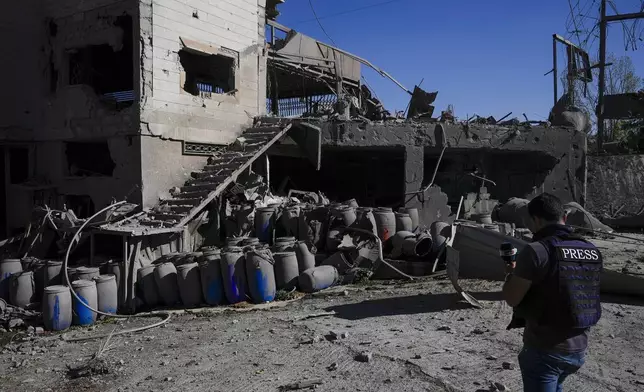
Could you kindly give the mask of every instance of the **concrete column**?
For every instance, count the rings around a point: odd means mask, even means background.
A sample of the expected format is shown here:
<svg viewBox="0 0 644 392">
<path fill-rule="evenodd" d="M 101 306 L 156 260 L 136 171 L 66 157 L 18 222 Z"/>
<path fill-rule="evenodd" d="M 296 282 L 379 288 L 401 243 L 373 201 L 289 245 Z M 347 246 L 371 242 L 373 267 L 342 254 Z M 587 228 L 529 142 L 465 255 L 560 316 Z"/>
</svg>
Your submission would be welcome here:
<svg viewBox="0 0 644 392">
<path fill-rule="evenodd" d="M 424 147 L 408 146 L 405 149 L 405 193 L 417 191 L 421 189 L 424 176 Z M 418 201 L 418 197 L 414 195 L 405 195 L 405 207 L 413 207 L 422 208 L 422 204 Z"/>
</svg>

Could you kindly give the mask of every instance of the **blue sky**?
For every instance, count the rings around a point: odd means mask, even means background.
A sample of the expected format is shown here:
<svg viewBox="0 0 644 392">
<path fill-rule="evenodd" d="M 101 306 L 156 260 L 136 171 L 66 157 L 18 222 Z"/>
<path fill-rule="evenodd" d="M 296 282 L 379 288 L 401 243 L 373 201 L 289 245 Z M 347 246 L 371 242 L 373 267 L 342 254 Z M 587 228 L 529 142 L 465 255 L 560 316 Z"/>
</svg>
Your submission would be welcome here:
<svg viewBox="0 0 644 392">
<path fill-rule="evenodd" d="M 566 34 L 566 22 L 571 9 L 567 0 L 522 1 L 518 0 L 459 0 L 443 1 L 421 0 L 401 0 L 343 15 L 333 15 L 357 8 L 385 2 L 387 0 L 311 0 L 325 29 L 338 46 L 368 60 L 387 71 L 410 89 L 424 78 L 422 87 L 429 91 L 440 91 L 436 103 L 437 113 L 453 103 L 457 117 L 475 114 L 499 118 L 511 111 L 514 117 L 526 113 L 530 119 L 541 120 L 546 118 L 553 102 L 552 76 L 542 76 L 552 69 L 552 33 Z M 308 0 L 288 0 L 280 8 L 279 22 L 322 41 L 330 43 L 314 19 Z M 363 71 L 368 81 L 389 110 L 405 110 L 410 96 L 392 83 L 371 71 Z M 625 51 L 621 25 L 613 25 L 609 28 L 608 51 L 619 55 L 631 55 L 639 76 L 644 76 L 644 41 L 639 41 L 639 51 Z M 639 12 L 640 0 L 615 0 L 620 13 Z M 597 15 L 598 0 L 581 0 L 586 3 L 590 14 Z M 560 70 L 564 67 L 564 49 L 560 46 Z M 584 23 L 590 27 L 594 20 L 587 18 Z M 639 30 L 644 24 L 642 19 Z"/>
</svg>

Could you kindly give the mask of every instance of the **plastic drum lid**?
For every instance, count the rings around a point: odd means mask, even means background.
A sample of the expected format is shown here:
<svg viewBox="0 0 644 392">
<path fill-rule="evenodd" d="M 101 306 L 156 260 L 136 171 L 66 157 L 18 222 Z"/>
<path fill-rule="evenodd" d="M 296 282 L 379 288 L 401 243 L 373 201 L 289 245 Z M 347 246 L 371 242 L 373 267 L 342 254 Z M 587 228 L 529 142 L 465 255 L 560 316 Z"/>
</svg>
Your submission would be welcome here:
<svg viewBox="0 0 644 392">
<path fill-rule="evenodd" d="M 48 294 L 53 294 L 65 292 L 69 290 L 70 289 L 66 286 L 60 285 L 56 285 L 54 286 L 49 286 L 45 288 L 44 292 Z"/>
</svg>

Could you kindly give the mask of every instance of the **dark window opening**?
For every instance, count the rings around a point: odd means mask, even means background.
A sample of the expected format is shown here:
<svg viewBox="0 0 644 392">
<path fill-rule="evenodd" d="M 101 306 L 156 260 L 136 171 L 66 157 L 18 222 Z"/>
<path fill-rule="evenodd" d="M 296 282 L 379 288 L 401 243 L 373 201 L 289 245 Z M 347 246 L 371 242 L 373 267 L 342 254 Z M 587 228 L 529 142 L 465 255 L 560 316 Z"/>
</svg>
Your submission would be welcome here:
<svg viewBox="0 0 644 392">
<path fill-rule="evenodd" d="M 203 55 L 181 50 L 179 54 L 181 64 L 185 72 L 185 82 L 183 89 L 187 92 L 193 95 L 208 98 L 213 94 L 224 94 L 234 92 L 235 88 L 235 61 L 233 58 L 221 55 Z"/>
<path fill-rule="evenodd" d="M 95 214 L 95 207 L 93 202 L 89 195 L 65 195 L 65 205 L 66 209 L 72 210 L 77 218 L 82 218 L 80 219 L 88 218 L 94 214 Z"/>
<path fill-rule="evenodd" d="M 69 176 L 112 176 L 115 165 L 111 157 L 110 151 L 107 142 L 81 143 L 83 142 L 67 142 L 66 147 L 67 168 Z"/>
<path fill-rule="evenodd" d="M 29 177 L 29 150 L 26 148 L 10 148 L 9 151 L 9 158 L 10 180 L 11 184 L 19 184 L 27 181 Z"/>
<path fill-rule="evenodd" d="M 98 95 L 102 96 L 106 99 L 117 103 L 130 102 L 134 101 L 133 36 L 133 26 L 132 17 L 128 15 L 118 17 L 114 25 L 122 28 L 124 33 L 122 48 L 116 51 L 108 44 L 86 46 L 79 49 L 69 55 L 69 85 L 87 85 L 92 87 Z"/>
</svg>

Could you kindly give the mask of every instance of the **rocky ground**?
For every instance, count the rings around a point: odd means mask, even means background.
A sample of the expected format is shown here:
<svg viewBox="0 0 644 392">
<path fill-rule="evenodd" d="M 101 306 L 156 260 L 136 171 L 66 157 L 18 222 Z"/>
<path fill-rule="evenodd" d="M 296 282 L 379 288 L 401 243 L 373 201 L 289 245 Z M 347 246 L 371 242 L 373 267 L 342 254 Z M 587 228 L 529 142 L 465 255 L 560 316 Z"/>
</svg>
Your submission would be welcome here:
<svg viewBox="0 0 644 392">
<path fill-rule="evenodd" d="M 211 313 L 207 310 L 175 316 L 166 326 L 131 335 L 112 337 L 109 346 L 93 369 L 96 374 L 71 380 L 67 368 L 88 363 L 105 339 L 76 343 L 62 341 L 61 335 L 17 336 L 4 347 L 0 356 L 0 389 L 8 391 L 61 391 L 65 390 L 106 391 L 206 390 L 211 391 L 276 391 L 286 384 L 305 381 L 320 382 L 319 391 L 466 391 L 489 390 L 490 384 L 499 383 L 511 390 L 521 390 L 516 355 L 520 347 L 520 331 L 505 331 L 511 310 L 500 301 L 499 282 L 466 281 L 462 284 L 486 305 L 482 310 L 472 309 L 455 295 L 448 281 L 432 279 L 420 282 L 344 287 L 289 303 L 284 307 L 264 311 Z M 568 389 L 575 391 L 638 391 L 644 387 L 644 364 L 640 357 L 644 344 L 644 303 L 609 298 L 604 307 L 604 316 L 593 332 L 586 367 L 567 381 Z M 80 336 L 111 332 L 117 323 L 102 323 L 93 330 L 74 330 L 71 335 Z M 130 319 L 117 328 L 142 325 L 150 320 Z"/>
<path fill-rule="evenodd" d="M 589 237 L 590 240 L 601 250 L 606 268 L 635 275 L 644 275 L 644 234 L 638 233 L 615 233 L 618 235 L 630 238 L 625 238 L 616 236 L 606 237 Z"/>
<path fill-rule="evenodd" d="M 107 348 L 97 360 L 90 361 L 104 343 L 105 339 L 66 343 L 60 334 L 28 335 L 24 333 L 7 333 L 0 335 L 0 390 L 5 391 L 187 391 L 276 391 L 290 383 L 305 382 L 315 383 L 320 391 L 487 391 L 496 383 L 516 392 L 522 389 L 516 356 L 521 346 L 521 330 L 505 330 L 512 310 L 501 301 L 500 282 L 462 281 L 462 286 L 484 304 L 484 309 L 473 309 L 455 294 L 448 279 L 430 278 L 410 283 L 392 282 L 373 282 L 367 285 L 339 287 L 266 310 L 225 311 L 208 309 L 177 313 L 165 326 L 130 335 L 112 336 Z M 640 359 L 644 348 L 644 300 L 604 297 L 603 318 L 592 332 L 586 365 L 566 382 L 569 391 L 638 391 L 644 389 L 644 362 Z M 595 240 L 613 269 L 627 268 L 635 274 L 644 266 L 642 246 L 628 240 Z M 103 322 L 89 329 L 75 329 L 66 336 L 92 336 L 144 325 L 151 319 L 133 319 Z M 92 364 L 89 375 L 73 378 L 68 368 Z"/>
</svg>

